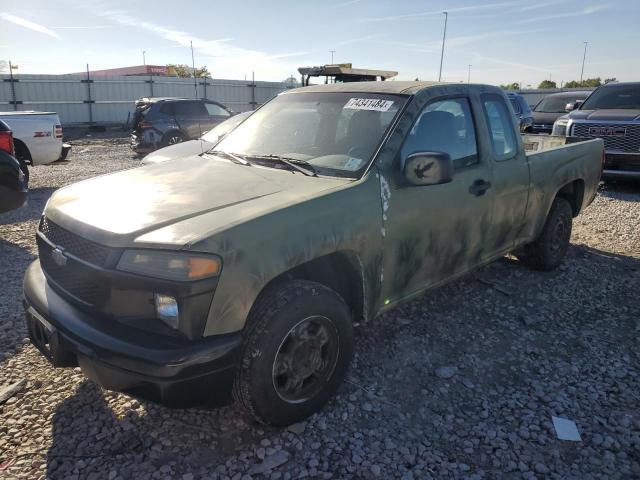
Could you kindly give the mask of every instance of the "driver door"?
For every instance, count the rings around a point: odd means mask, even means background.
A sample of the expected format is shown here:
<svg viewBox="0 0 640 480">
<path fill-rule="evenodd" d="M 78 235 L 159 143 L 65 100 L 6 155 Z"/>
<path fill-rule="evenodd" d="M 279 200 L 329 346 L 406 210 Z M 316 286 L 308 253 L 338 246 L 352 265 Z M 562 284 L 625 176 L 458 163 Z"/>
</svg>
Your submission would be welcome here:
<svg viewBox="0 0 640 480">
<path fill-rule="evenodd" d="M 491 169 L 487 161 L 478 152 L 474 119 L 469 101 L 465 96 L 432 101 L 422 111 L 404 142 L 396 168 L 401 171 L 392 172 L 397 184 L 392 186 L 385 178 L 381 177 L 381 191 L 388 191 L 388 201 L 383 206 L 385 220 L 382 286 L 384 304 L 388 305 L 473 268 L 489 256 L 485 240 L 491 225 L 492 206 Z M 408 185 L 402 174 L 403 161 L 410 153 L 441 151 L 450 155 L 456 168 L 451 183 L 423 186 Z"/>
</svg>

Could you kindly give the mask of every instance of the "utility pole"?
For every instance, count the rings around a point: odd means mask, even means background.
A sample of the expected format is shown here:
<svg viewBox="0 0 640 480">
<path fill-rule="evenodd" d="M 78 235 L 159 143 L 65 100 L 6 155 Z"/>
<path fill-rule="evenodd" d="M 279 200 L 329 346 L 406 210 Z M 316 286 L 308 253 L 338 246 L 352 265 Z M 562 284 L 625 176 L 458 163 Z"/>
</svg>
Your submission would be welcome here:
<svg viewBox="0 0 640 480">
<path fill-rule="evenodd" d="M 582 64 L 580 80 L 581 85 L 582 84 L 583 78 L 584 68 L 586 56 L 588 42 L 586 41 L 582 43 L 584 43 L 584 50 Z"/>
<path fill-rule="evenodd" d="M 146 66 L 146 55 L 145 57 L 146 51 L 144 50 L 142 51 L 143 61 L 143 66 L 147 67 Z"/>
<path fill-rule="evenodd" d="M 191 40 L 190 42 L 191 53 L 192 59 L 192 63 L 194 82 L 195 98 L 198 98 L 197 87 L 197 82 L 194 57 L 193 44 Z"/>
<path fill-rule="evenodd" d="M 334 64 L 334 56 L 335 50 L 329 50 L 329 51 L 331 54 L 331 64 Z"/>
<path fill-rule="evenodd" d="M 442 72 L 443 60 L 444 51 L 446 35 L 447 24 L 448 16 L 448 12 L 444 11 L 443 13 L 445 16 L 444 29 L 443 33 L 442 46 L 440 64 L 439 74 L 438 81 L 441 81 Z"/>
<path fill-rule="evenodd" d="M 469 84 L 470 83 L 470 79 L 471 69 L 472 65 L 470 63 L 468 66 L 468 79 L 467 83 Z"/>
</svg>

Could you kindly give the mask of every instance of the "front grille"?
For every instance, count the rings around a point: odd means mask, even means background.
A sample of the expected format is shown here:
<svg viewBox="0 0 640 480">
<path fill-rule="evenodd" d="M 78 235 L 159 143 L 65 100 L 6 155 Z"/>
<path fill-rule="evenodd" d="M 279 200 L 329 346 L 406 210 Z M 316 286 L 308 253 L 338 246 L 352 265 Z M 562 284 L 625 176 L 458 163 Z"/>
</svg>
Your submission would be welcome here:
<svg viewBox="0 0 640 480">
<path fill-rule="evenodd" d="M 64 252 L 74 256 L 81 260 L 103 268 L 107 263 L 111 250 L 107 247 L 94 243 L 66 230 L 44 217 L 41 222 L 39 230 L 50 243 L 46 241 L 38 234 L 37 239 L 41 268 L 53 282 L 54 286 L 90 306 L 101 307 L 108 299 L 110 291 L 109 287 L 96 281 L 97 277 L 95 271 L 70 257 L 65 255 L 66 264 L 60 265 L 55 262 L 52 253 L 54 248 L 50 244 L 54 245 Z"/>
<path fill-rule="evenodd" d="M 65 265 L 61 266 L 56 263 L 53 259 L 52 252 L 53 248 L 45 241 L 38 236 L 37 240 L 39 253 L 40 263 L 43 270 L 56 286 L 87 305 L 98 307 L 102 306 L 108 298 L 110 290 L 106 285 L 95 282 L 96 276 L 95 271 L 72 259 L 67 257 Z"/>
<path fill-rule="evenodd" d="M 575 123 L 572 128 L 572 135 L 577 137 L 594 138 L 603 138 L 606 151 L 615 151 L 633 153 L 638 153 L 640 150 L 640 124 L 636 123 L 632 124 L 628 124 L 622 123 L 618 124 L 608 123 Z M 624 129 L 624 135 L 600 135 L 589 132 L 592 128 L 601 129 L 611 129 L 614 131 Z"/>
<path fill-rule="evenodd" d="M 109 255 L 111 251 L 109 248 L 90 241 L 66 230 L 51 221 L 44 216 L 40 226 L 40 230 L 49 241 L 55 245 L 62 248 L 65 251 L 87 262 L 101 267 L 105 266 Z"/>
</svg>

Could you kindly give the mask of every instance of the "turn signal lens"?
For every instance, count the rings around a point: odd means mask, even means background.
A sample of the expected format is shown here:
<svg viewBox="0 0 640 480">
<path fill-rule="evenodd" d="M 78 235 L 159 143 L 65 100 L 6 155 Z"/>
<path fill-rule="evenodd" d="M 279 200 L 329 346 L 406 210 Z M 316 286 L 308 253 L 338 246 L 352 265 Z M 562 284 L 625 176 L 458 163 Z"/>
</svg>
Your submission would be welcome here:
<svg viewBox="0 0 640 480">
<path fill-rule="evenodd" d="M 188 260 L 188 277 L 191 279 L 197 279 L 219 275 L 220 271 L 220 262 L 216 259 L 197 257 L 190 257 Z"/>
</svg>

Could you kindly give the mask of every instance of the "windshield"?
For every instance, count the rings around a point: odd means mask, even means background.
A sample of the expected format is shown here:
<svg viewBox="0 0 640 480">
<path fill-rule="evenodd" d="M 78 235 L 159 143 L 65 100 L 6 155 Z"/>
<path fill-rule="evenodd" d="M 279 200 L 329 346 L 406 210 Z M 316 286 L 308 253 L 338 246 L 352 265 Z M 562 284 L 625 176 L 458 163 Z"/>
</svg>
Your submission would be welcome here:
<svg viewBox="0 0 640 480">
<path fill-rule="evenodd" d="M 355 177 L 366 166 L 378 147 L 391 123 L 407 99 L 403 96 L 362 93 L 349 93 L 328 92 L 324 93 L 294 93 L 280 95 L 254 113 L 219 143 L 215 150 L 249 158 L 270 156 L 307 162 L 320 174 Z"/>
<path fill-rule="evenodd" d="M 224 121 L 203 135 L 202 139 L 211 143 L 216 143 L 227 134 L 231 131 L 252 113 L 252 111 L 237 114 L 227 120 Z"/>
<path fill-rule="evenodd" d="M 577 101 L 586 99 L 587 94 L 581 94 L 583 95 L 565 96 L 550 96 L 543 99 L 536 105 L 535 110 L 536 112 L 545 113 L 566 113 L 565 109 L 567 104 L 573 104 Z"/>
<path fill-rule="evenodd" d="M 635 85 L 631 86 L 610 86 L 602 87 L 593 92 L 582 105 L 579 109 L 584 110 L 615 109 L 640 109 L 640 85 Z"/>
</svg>

